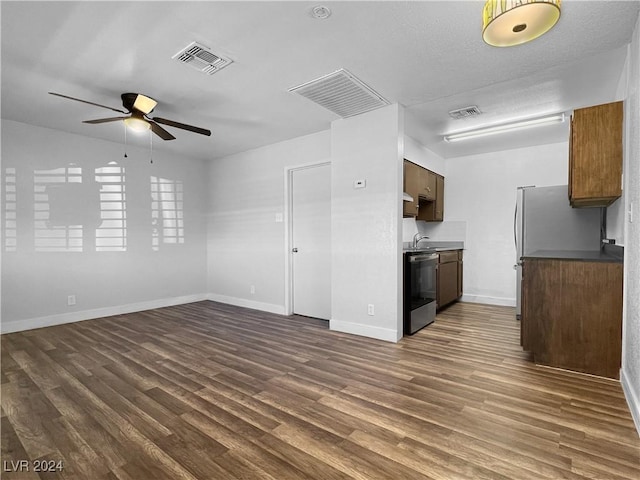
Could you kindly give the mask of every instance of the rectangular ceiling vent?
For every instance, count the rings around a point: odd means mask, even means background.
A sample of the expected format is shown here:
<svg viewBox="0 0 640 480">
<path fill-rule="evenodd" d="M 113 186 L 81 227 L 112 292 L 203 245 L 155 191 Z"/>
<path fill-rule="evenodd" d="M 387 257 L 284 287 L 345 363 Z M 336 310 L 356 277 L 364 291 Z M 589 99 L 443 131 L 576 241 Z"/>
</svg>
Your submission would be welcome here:
<svg viewBox="0 0 640 480">
<path fill-rule="evenodd" d="M 353 116 L 391 104 L 389 102 L 359 79 L 344 69 L 341 69 L 288 90 L 294 92 L 301 95 L 344 118 Z"/>
<path fill-rule="evenodd" d="M 231 59 L 212 53 L 208 48 L 194 41 L 171 58 L 188 65 L 206 74 L 211 75 L 217 72 L 228 65 L 232 63 Z"/>
<path fill-rule="evenodd" d="M 477 106 L 470 106 L 459 109 L 455 110 L 449 112 L 449 115 L 454 119 L 460 119 L 472 116 L 476 116 L 482 113 Z"/>
</svg>

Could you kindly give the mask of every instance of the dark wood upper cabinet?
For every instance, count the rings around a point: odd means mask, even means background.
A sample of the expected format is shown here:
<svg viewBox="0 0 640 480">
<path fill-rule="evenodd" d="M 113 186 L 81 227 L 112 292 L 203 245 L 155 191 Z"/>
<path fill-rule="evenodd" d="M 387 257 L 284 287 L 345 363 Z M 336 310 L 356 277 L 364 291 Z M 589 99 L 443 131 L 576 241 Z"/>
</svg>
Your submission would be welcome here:
<svg viewBox="0 0 640 480">
<path fill-rule="evenodd" d="M 444 177 L 407 160 L 404 160 L 404 191 L 413 197 L 413 201 L 403 201 L 403 216 L 408 217 L 414 217 L 419 220 L 430 221 L 442 221 L 444 217 Z"/>
<path fill-rule="evenodd" d="M 574 110 L 572 118 L 569 146 L 569 196 L 570 204 L 574 207 L 601 207 L 608 206 L 621 196 L 622 168 L 623 157 L 622 150 L 623 110 L 623 101 Z"/>
<path fill-rule="evenodd" d="M 436 175 L 436 197 L 434 207 L 435 210 L 434 215 L 434 221 L 443 221 L 444 203 L 444 177 L 440 175 Z"/>
<path fill-rule="evenodd" d="M 411 201 L 403 201 L 403 214 L 405 217 L 410 216 L 416 217 L 418 213 L 419 203 L 419 194 L 421 189 L 420 180 L 421 182 L 421 177 L 420 173 L 421 167 L 406 160 L 404 162 L 404 192 L 409 194 L 414 199 Z"/>
</svg>

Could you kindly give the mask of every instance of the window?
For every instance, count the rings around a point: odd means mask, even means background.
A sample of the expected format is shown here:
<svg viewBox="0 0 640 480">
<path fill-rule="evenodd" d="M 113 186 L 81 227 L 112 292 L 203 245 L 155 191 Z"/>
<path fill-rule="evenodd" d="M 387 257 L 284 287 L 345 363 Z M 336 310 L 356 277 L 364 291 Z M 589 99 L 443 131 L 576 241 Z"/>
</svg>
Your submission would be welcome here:
<svg viewBox="0 0 640 480">
<path fill-rule="evenodd" d="M 161 244 L 184 244 L 183 194 L 183 182 L 152 176 L 151 181 L 152 213 L 152 249 L 156 251 L 159 250 Z"/>
</svg>

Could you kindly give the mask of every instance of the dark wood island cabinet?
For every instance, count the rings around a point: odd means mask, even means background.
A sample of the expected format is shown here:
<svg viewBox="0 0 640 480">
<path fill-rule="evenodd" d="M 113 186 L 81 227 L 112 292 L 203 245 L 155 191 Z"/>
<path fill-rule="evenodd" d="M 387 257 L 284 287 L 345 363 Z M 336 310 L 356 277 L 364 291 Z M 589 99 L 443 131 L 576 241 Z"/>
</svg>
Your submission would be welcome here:
<svg viewBox="0 0 640 480">
<path fill-rule="evenodd" d="M 587 256 L 584 252 L 557 252 L 524 258 L 523 267 L 521 342 L 524 349 L 532 352 L 535 363 L 606 377 L 618 379 L 621 361 L 623 264 L 617 261 L 597 252 Z"/>
</svg>

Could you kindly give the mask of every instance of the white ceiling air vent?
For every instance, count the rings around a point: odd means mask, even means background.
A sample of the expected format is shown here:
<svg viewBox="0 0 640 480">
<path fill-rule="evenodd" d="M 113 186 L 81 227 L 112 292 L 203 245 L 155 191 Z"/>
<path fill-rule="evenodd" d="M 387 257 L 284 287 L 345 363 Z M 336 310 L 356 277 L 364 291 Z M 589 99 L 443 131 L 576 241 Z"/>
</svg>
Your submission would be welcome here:
<svg viewBox="0 0 640 480">
<path fill-rule="evenodd" d="M 387 100 L 346 70 L 342 69 L 303 84 L 289 89 L 290 92 L 294 92 L 301 95 L 344 118 L 352 116 L 379 108 L 391 104 Z"/>
<path fill-rule="evenodd" d="M 232 63 L 231 59 L 212 53 L 208 48 L 194 41 L 171 58 L 188 65 L 206 74 L 211 75 L 217 72 L 228 65 Z"/>
<path fill-rule="evenodd" d="M 460 119 L 472 116 L 476 116 L 482 113 L 477 106 L 470 106 L 454 110 L 449 112 L 449 115 L 454 119 Z"/>
</svg>

